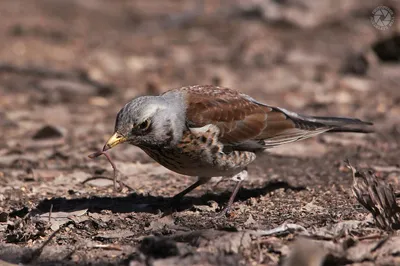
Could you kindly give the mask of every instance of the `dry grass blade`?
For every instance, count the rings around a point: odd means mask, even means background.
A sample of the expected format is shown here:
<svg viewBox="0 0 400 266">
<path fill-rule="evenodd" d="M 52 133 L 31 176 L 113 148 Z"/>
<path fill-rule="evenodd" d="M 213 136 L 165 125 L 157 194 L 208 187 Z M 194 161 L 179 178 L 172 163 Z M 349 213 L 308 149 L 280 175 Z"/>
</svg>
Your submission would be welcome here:
<svg viewBox="0 0 400 266">
<path fill-rule="evenodd" d="M 109 155 L 106 152 L 102 151 L 98 151 L 96 152 L 91 154 L 87 156 L 92 159 L 99 157 L 100 155 L 104 155 L 107 159 L 111 165 L 113 169 L 113 182 L 114 190 L 118 192 L 121 192 L 123 187 L 123 184 L 118 180 L 118 174 L 120 173 L 116 166 Z M 119 183 L 119 187 L 117 187 L 117 182 Z M 93 180 L 92 178 L 91 180 Z"/>
<path fill-rule="evenodd" d="M 390 231 L 400 229 L 400 208 L 397 204 L 395 194 L 392 186 L 384 181 L 377 178 L 372 170 L 358 170 L 353 167 L 347 159 L 346 163 L 353 173 L 353 184 L 352 189 L 353 193 L 359 202 L 370 212 L 371 212 L 376 222 L 377 226 L 384 230 Z"/>
</svg>

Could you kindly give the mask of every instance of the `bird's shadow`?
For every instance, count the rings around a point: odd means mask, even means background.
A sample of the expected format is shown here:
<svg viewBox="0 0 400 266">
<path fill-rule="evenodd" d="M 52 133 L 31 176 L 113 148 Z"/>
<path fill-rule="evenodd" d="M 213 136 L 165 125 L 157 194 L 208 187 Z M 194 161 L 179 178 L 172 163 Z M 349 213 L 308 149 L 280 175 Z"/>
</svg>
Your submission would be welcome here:
<svg viewBox="0 0 400 266">
<path fill-rule="evenodd" d="M 50 211 L 55 212 L 69 212 L 79 210 L 87 209 L 91 212 L 100 212 L 104 210 L 108 210 L 114 213 L 124 213 L 137 212 L 156 213 L 160 212 L 167 213 L 171 212 L 171 208 L 176 211 L 182 211 L 190 209 L 195 205 L 205 205 L 210 201 L 214 201 L 221 205 L 227 202 L 231 193 L 230 190 L 219 194 L 211 193 L 207 193 L 199 197 L 191 196 L 186 196 L 177 204 L 173 204 L 172 197 L 157 197 L 149 195 L 145 195 L 134 193 L 124 197 L 92 197 L 71 199 L 61 198 L 56 198 L 46 199 L 42 201 L 37 205 L 36 209 L 32 210 L 33 213 L 45 213 Z M 245 201 L 250 198 L 264 195 L 278 189 L 285 188 L 283 189 L 302 190 L 306 188 L 302 187 L 296 187 L 290 186 L 287 182 L 279 181 L 266 183 L 263 187 L 249 189 L 245 188 L 241 188 L 235 200 Z"/>
</svg>

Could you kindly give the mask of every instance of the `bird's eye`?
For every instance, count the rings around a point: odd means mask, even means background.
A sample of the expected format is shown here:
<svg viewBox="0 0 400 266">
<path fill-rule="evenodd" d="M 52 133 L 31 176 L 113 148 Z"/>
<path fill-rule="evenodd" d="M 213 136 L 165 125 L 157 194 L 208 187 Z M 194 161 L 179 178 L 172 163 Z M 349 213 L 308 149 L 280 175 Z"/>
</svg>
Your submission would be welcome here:
<svg viewBox="0 0 400 266">
<path fill-rule="evenodd" d="M 142 131 L 144 131 L 148 129 L 150 125 L 150 120 L 148 119 L 138 125 L 137 128 Z"/>
</svg>

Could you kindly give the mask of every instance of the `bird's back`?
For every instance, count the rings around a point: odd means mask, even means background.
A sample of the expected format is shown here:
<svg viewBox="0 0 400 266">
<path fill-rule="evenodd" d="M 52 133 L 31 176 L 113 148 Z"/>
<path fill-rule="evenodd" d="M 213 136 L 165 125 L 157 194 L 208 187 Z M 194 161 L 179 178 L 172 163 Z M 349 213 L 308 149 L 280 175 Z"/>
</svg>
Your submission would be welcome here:
<svg viewBox="0 0 400 266">
<path fill-rule="evenodd" d="M 270 106 L 259 102 L 247 95 L 231 89 L 208 85 L 195 85 L 172 90 L 163 95 L 173 94 L 177 93 L 181 95 L 186 107 L 186 123 L 191 128 L 199 128 L 208 125 L 215 125 L 220 129 L 219 141 L 228 147 L 232 147 L 233 149 L 246 150 L 264 149 L 308 138 L 327 131 L 366 132 L 370 130 L 365 129 L 365 127 L 372 124 L 354 118 L 332 117 L 316 117 L 300 115 L 281 108 Z"/>
</svg>

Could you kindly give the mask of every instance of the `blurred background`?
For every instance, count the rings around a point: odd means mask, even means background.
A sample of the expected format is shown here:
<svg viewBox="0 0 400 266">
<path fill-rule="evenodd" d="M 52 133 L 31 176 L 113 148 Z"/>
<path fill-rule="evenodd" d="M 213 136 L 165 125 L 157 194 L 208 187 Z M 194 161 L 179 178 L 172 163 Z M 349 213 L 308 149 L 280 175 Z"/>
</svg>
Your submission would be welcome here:
<svg viewBox="0 0 400 266">
<path fill-rule="evenodd" d="M 308 215 L 311 224 L 328 223 L 332 217 L 356 218 L 346 192 L 330 191 L 333 185 L 349 187 L 351 177 L 341 162 L 346 156 L 362 166 L 399 167 L 400 119 L 400 1 L 362 0 L 68 0 L 1 0 L 0 5 L 0 146 L 0 213 L 25 208 L 32 208 L 46 198 L 58 197 L 75 198 L 113 194 L 110 180 L 94 181 L 85 185 L 80 183 L 93 175 L 103 174 L 111 176 L 111 170 L 104 158 L 89 160 L 86 155 L 103 146 L 113 130 L 116 113 L 126 102 L 140 95 L 155 95 L 172 88 L 198 84 L 214 84 L 239 90 L 263 102 L 305 114 L 351 116 L 374 122 L 378 133 L 370 135 L 327 135 L 271 151 L 273 155 L 252 170 L 253 179 L 244 187 L 251 188 L 264 186 L 268 180 L 285 181 L 291 186 L 319 186 L 315 191 L 329 191 L 320 200 L 333 208 L 324 214 Z M 122 144 L 110 153 L 126 176 L 125 180 L 137 193 L 170 196 L 194 181 L 170 172 L 155 164 L 140 149 Z M 269 214 L 261 217 L 259 208 L 254 208 L 253 218 L 264 227 L 271 227 L 289 219 L 300 220 L 304 215 L 289 210 L 281 217 L 282 208 L 291 208 L 321 194 L 270 194 L 248 190 L 248 194 L 239 195 L 239 200 L 259 199 Z M 122 222 L 136 225 L 155 218 L 146 213 L 144 218 L 137 213 Z M 381 175 L 398 187 L 399 177 L 397 171 Z M 8 236 L 13 233 L 0 225 L 0 233 Z M 217 191 L 231 190 L 229 181 Z M 205 187 L 194 193 L 202 196 L 209 188 Z M 335 205 L 347 210 L 339 215 Z M 248 218 L 238 215 L 241 223 Z M 188 222 L 190 216 L 181 219 Z M 300 198 L 290 202 L 296 195 Z M 125 189 L 120 196 L 127 195 Z M 140 233 L 144 226 L 137 229 Z"/>
<path fill-rule="evenodd" d="M 374 122 L 380 131 L 398 133 L 400 103 L 400 50 L 399 19 L 396 12 L 400 3 L 396 1 L 332 0 L 317 1 L 299 0 L 284 1 L 272 0 L 114 0 L 37 0 L 33 1 L 5 0 L 0 3 L 1 22 L 0 65 L 0 133 L 7 139 L 0 146 L 2 153 L 8 153 L 9 149 L 61 145 L 84 151 L 101 146 L 112 131 L 116 113 L 129 100 L 140 95 L 155 95 L 172 88 L 197 84 L 214 84 L 240 90 L 265 103 L 308 114 L 351 116 Z M 61 142 L 41 144 L 31 139 L 36 136 L 36 140 L 49 137 L 61 137 Z M 49 136 L 35 134 L 50 125 Z"/>
<path fill-rule="evenodd" d="M 264 0 L 156 0 L 149 1 L 134 0 L 59 0 L 11 1 L 3 0 L 0 5 L 1 18 L 0 69 L 2 134 L 14 136 L 6 142 L 13 146 L 13 140 L 20 134 L 27 136 L 29 131 L 13 132 L 12 124 L 34 131 L 44 122 L 66 128 L 70 134 L 87 135 L 111 132 L 114 116 L 121 106 L 132 98 L 144 94 L 159 94 L 167 89 L 196 84 L 214 84 L 237 89 L 271 105 L 277 105 L 297 111 L 326 115 L 350 115 L 380 123 L 382 118 L 397 119 L 399 112 L 399 24 L 395 11 L 399 5 L 398 1 L 329 0 L 319 1 L 295 0 L 290 1 Z M 394 11 L 392 24 L 383 30 L 375 27 L 371 21 L 372 11 L 383 3 Z M 90 132 L 78 127 L 67 128 L 80 123 L 90 123 Z M 383 123 L 388 127 L 394 123 Z"/>
</svg>

